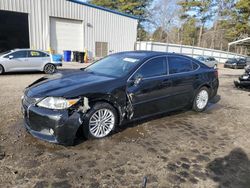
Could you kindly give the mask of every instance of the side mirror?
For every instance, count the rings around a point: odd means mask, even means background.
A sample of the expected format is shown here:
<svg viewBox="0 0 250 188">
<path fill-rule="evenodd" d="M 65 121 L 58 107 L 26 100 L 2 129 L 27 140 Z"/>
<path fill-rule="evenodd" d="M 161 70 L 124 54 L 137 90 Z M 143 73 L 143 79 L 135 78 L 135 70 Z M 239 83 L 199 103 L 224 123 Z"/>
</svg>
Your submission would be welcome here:
<svg viewBox="0 0 250 188">
<path fill-rule="evenodd" d="M 11 55 L 8 57 L 10 60 L 14 58 L 13 55 Z"/>
<path fill-rule="evenodd" d="M 142 76 L 137 76 L 134 81 L 134 85 L 136 85 L 140 84 L 140 83 L 142 80 L 143 79 Z"/>
<path fill-rule="evenodd" d="M 132 86 L 136 86 L 140 84 L 140 83 L 143 79 L 143 77 L 139 75 L 135 77 L 130 80 L 129 81 L 129 85 Z"/>
</svg>

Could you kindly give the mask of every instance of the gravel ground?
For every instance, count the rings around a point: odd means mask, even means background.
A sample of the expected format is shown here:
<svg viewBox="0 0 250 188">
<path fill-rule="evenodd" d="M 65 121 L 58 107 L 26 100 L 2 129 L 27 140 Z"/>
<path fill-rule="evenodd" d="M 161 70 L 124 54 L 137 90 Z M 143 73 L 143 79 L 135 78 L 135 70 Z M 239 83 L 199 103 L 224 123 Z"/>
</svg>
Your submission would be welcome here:
<svg viewBox="0 0 250 188">
<path fill-rule="evenodd" d="M 249 116 L 250 108 L 249 91 L 244 91 L 234 88 L 233 81 L 244 71 L 219 68 L 220 84 L 218 95 L 211 103 L 205 113 L 195 113 L 190 110 L 177 112 L 152 118 L 131 124 L 106 139 L 81 141 L 75 147 L 67 147 L 46 143 L 34 138 L 26 132 L 23 126 L 20 108 L 20 99 L 24 88 L 35 80 L 44 75 L 40 73 L 7 74 L 0 77 L 0 170 L 0 187 L 90 187 L 125 188 L 129 187 L 133 188 L 141 186 L 143 178 L 147 176 L 149 188 L 154 187 L 189 187 L 193 188 L 200 187 L 250 187 L 250 162 L 248 158 L 250 154 L 250 129 Z M 79 64 L 67 64 L 64 69 L 72 70 L 83 66 Z"/>
</svg>

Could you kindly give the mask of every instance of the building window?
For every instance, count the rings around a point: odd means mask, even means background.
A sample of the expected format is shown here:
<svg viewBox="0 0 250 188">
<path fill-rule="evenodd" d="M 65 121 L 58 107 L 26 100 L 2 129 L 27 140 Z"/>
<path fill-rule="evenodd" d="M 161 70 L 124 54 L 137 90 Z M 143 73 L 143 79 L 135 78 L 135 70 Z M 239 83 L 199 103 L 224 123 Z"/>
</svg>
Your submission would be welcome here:
<svg viewBox="0 0 250 188">
<path fill-rule="evenodd" d="M 103 57 L 108 55 L 108 43 L 106 42 L 96 42 L 95 45 L 95 53 L 96 57 Z"/>
</svg>

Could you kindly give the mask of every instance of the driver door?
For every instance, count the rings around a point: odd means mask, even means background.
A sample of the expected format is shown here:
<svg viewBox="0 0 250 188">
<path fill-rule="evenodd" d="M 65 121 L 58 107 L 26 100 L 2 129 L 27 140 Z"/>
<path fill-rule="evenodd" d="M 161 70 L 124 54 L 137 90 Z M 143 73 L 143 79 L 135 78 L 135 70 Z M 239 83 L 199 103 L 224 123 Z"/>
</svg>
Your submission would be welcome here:
<svg viewBox="0 0 250 188">
<path fill-rule="evenodd" d="M 21 71 L 27 69 L 28 63 L 27 55 L 27 51 L 23 50 L 24 51 L 20 51 L 14 52 L 10 54 L 5 58 L 7 59 L 6 62 L 8 71 Z"/>
<path fill-rule="evenodd" d="M 133 117 L 134 119 L 149 115 L 155 114 L 166 110 L 168 95 L 167 93 L 171 86 L 171 82 L 168 80 L 166 62 L 166 55 L 161 57 L 157 57 L 152 59 L 145 63 L 136 71 L 128 82 L 127 91 L 131 101 L 133 108 Z"/>
</svg>

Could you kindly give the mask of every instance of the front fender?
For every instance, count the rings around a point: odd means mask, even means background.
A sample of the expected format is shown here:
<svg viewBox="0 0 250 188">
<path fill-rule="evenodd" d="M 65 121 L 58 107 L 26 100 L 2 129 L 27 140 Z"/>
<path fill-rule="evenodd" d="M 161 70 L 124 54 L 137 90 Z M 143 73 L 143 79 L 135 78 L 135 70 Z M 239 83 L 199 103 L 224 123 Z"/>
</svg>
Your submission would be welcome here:
<svg viewBox="0 0 250 188">
<path fill-rule="evenodd" d="M 100 102 L 106 102 L 112 105 L 117 111 L 119 118 L 119 125 L 121 125 L 125 118 L 126 114 L 126 97 L 125 92 L 120 92 L 115 94 L 92 94 L 91 96 L 87 97 L 89 100 L 89 104 L 91 108 L 95 103 Z"/>
</svg>

